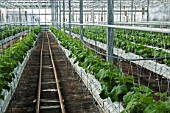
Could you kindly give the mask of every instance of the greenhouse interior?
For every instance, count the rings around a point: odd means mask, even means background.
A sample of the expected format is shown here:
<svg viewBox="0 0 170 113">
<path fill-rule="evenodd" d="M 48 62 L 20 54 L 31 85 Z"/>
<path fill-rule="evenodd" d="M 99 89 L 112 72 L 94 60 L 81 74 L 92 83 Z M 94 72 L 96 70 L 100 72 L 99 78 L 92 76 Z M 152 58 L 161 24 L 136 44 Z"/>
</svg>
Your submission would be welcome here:
<svg viewBox="0 0 170 113">
<path fill-rule="evenodd" d="M 0 113 L 170 113 L 170 0 L 1 0 L 0 5 Z"/>
</svg>

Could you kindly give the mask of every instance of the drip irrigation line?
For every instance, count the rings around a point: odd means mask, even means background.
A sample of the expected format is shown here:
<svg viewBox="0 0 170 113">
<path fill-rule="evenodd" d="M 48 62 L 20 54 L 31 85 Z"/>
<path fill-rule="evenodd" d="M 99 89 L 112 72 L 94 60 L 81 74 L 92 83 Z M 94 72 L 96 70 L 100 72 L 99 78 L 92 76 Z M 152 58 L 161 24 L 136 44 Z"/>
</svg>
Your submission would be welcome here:
<svg viewBox="0 0 170 113">
<path fill-rule="evenodd" d="M 90 47 L 82 40 L 80 40 L 82 43 L 84 45 L 89 49 L 97 53 L 98 54 L 106 57 L 109 56 L 113 58 L 114 58 L 124 61 L 134 61 L 147 60 L 159 60 L 166 59 L 170 59 L 170 56 L 163 57 L 151 58 L 146 58 L 132 59 L 127 59 L 120 57 L 117 56 L 113 54 L 114 55 L 108 55 L 100 52 Z"/>
</svg>

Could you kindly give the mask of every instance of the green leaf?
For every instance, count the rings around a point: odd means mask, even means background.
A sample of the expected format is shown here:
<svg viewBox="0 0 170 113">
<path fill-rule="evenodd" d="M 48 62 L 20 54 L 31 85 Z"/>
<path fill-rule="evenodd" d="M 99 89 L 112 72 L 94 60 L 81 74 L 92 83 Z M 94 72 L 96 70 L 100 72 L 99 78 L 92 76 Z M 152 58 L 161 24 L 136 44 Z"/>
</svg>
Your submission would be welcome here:
<svg viewBox="0 0 170 113">
<path fill-rule="evenodd" d="M 126 94 L 128 90 L 126 85 L 122 85 L 120 86 L 115 86 L 109 94 L 110 99 L 111 97 L 112 102 L 119 101 L 123 100 L 123 95 L 125 95 Z"/>
<path fill-rule="evenodd" d="M 108 93 L 109 89 L 108 86 L 104 85 L 102 86 L 102 90 L 100 94 L 99 94 L 102 99 L 106 99 L 108 97 L 109 91 Z"/>
<path fill-rule="evenodd" d="M 167 92 L 163 93 L 157 92 L 159 93 L 155 93 L 155 95 L 160 97 L 160 100 L 167 100 Z"/>
</svg>

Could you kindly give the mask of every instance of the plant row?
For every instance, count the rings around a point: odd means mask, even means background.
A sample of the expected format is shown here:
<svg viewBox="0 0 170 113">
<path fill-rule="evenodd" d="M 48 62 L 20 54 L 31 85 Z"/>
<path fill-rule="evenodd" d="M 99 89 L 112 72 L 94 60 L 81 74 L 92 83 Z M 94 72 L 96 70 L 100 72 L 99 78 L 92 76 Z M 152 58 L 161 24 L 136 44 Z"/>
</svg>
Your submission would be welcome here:
<svg viewBox="0 0 170 113">
<path fill-rule="evenodd" d="M 158 49 L 147 47 L 143 44 L 141 43 L 137 43 L 139 44 L 134 43 L 126 38 L 124 38 L 123 33 L 120 32 L 116 30 L 114 33 L 114 47 L 120 48 L 124 50 L 125 50 L 126 53 L 130 52 L 140 56 L 144 58 L 157 58 L 161 57 L 164 59 L 155 60 L 158 62 L 162 64 L 166 64 L 166 65 L 170 66 L 170 59 L 166 58 L 167 56 L 170 57 L 170 53 L 168 53 L 162 50 L 163 49 Z M 106 32 L 106 28 L 104 27 L 83 27 L 84 35 L 86 38 L 90 38 L 90 39 L 94 40 L 104 43 L 108 42 L 107 41 L 106 35 L 107 36 Z M 79 34 L 79 27 L 73 27 L 72 30 L 73 33 Z M 131 37 L 131 35 L 129 34 L 126 36 Z"/>
<path fill-rule="evenodd" d="M 33 27 L 31 28 L 31 32 L 35 32 L 33 33 L 38 34 L 40 32 L 41 28 L 40 26 L 36 26 L 38 27 Z"/>
<path fill-rule="evenodd" d="M 0 99 L 3 99 L 4 98 L 2 94 L 3 89 L 7 89 L 8 90 L 10 89 L 9 84 L 10 83 L 11 83 L 13 78 L 15 77 L 13 73 L 12 73 L 14 69 L 15 68 L 20 64 L 18 63 L 22 63 L 26 55 L 28 50 L 30 50 L 33 46 L 33 42 L 34 42 L 36 38 L 36 35 L 33 31 L 29 33 L 28 34 L 24 39 L 20 40 L 19 40 L 9 48 L 5 50 L 4 54 L 0 57 L 0 90 L 1 96 L 0 94 Z M 40 27 L 37 27 L 36 29 L 40 31 Z"/>
<path fill-rule="evenodd" d="M 100 82 L 102 86 L 102 90 L 100 94 L 101 99 L 105 99 L 109 97 L 113 101 L 111 102 L 120 101 L 122 102 L 124 107 L 125 107 L 124 111 L 121 112 L 124 113 L 126 112 L 131 113 L 162 113 L 169 112 L 170 110 L 170 98 L 168 98 L 166 93 L 154 93 L 152 90 L 145 86 L 139 85 L 133 82 L 133 76 L 125 76 L 121 73 L 120 69 L 115 66 L 111 63 L 103 60 L 98 56 L 94 54 L 94 52 L 86 48 L 78 39 L 74 39 L 71 37 L 58 30 L 53 27 L 50 27 L 50 29 L 56 36 L 60 41 L 62 46 L 67 49 L 71 51 L 70 58 L 74 58 L 76 59 L 74 63 L 78 62 L 78 65 L 83 68 L 84 68 L 86 72 L 95 75 L 96 79 Z M 155 101 L 154 98 L 155 95 L 160 97 L 160 101 Z M 112 65 L 115 68 L 111 71 L 109 70 Z"/>
<path fill-rule="evenodd" d="M 5 27 L 0 29 L 0 40 L 4 39 L 8 37 L 16 34 L 29 29 L 29 27 L 27 26 L 18 26 L 20 27 L 15 26 L 11 26 L 9 27 Z"/>
<path fill-rule="evenodd" d="M 156 47 L 167 49 L 169 49 L 170 51 L 170 38 L 169 34 L 153 33 L 145 33 L 148 35 L 139 35 L 137 31 L 135 32 L 130 31 L 126 30 L 116 30 L 119 38 L 120 36 L 123 40 L 124 39 L 128 40 L 137 44 L 142 44 L 151 46 Z"/>
<path fill-rule="evenodd" d="M 114 37 L 120 38 L 124 40 L 128 40 L 137 44 L 143 44 L 152 46 L 157 47 L 168 49 L 170 49 L 170 34 L 162 33 L 149 32 L 143 31 L 131 30 L 118 29 L 114 30 L 115 37 L 114 35 Z M 106 38 L 105 35 L 106 37 L 106 27 L 95 27 L 92 26 L 88 27 L 84 27 L 84 30 L 90 32 L 94 33 L 99 35 L 100 34 L 104 34 L 99 36 L 99 37 Z M 73 30 L 74 32 L 79 34 L 79 27 L 73 27 Z M 94 37 L 95 39 L 95 36 Z"/>
</svg>

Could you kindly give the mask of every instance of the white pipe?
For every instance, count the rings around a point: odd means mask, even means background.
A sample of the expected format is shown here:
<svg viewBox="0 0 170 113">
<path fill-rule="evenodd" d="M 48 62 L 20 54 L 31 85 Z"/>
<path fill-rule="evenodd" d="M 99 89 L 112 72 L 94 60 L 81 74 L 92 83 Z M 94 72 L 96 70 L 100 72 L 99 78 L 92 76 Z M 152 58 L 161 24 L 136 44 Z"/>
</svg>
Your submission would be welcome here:
<svg viewBox="0 0 170 113">
<path fill-rule="evenodd" d="M 147 31 L 151 32 L 166 33 L 170 33 L 170 29 L 160 28 L 153 28 L 145 27 L 131 26 L 127 26 L 113 25 L 99 24 L 93 24 L 89 23 L 91 24 L 87 23 L 82 24 L 76 23 L 71 23 L 69 24 L 76 25 L 91 26 L 97 26 L 104 27 L 108 27 L 120 29 L 125 29 L 134 30 Z M 68 24 L 70 23 L 66 23 L 64 24 Z"/>
</svg>

